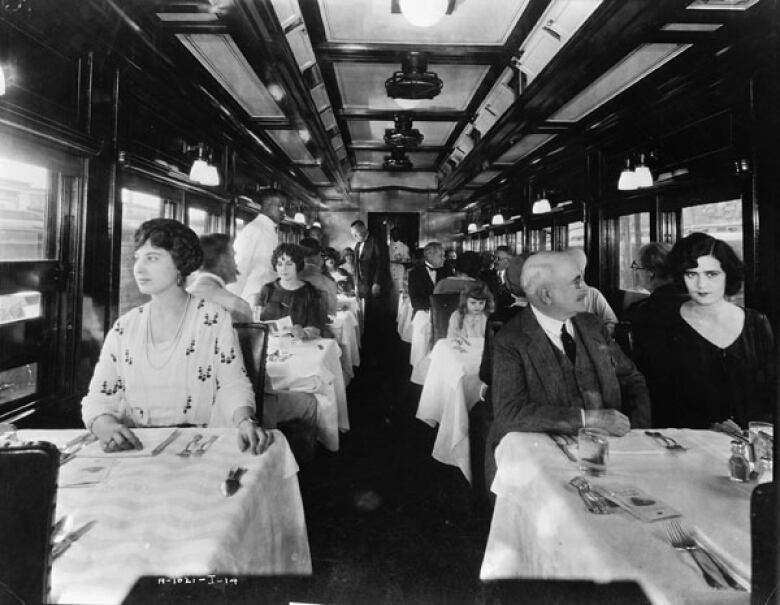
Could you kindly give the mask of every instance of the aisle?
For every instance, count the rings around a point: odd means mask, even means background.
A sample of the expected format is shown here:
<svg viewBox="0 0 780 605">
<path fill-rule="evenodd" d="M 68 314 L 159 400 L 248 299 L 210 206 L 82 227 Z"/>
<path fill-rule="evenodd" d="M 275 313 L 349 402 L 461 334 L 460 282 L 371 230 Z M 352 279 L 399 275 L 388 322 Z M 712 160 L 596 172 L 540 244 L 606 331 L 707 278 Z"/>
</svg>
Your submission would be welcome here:
<svg viewBox="0 0 780 605">
<path fill-rule="evenodd" d="M 340 453 L 318 452 L 317 460 L 302 472 L 301 480 L 314 572 L 315 592 L 319 603 L 472 603 L 480 590 L 477 579 L 490 519 L 472 512 L 469 487 L 456 469 L 441 465 L 430 457 L 434 431 L 414 418 L 420 387 L 409 384 L 407 364 L 389 361 L 408 358 L 408 346 L 399 340 L 389 345 L 388 360 L 381 364 L 381 371 L 361 369 L 348 391 L 352 431 L 343 439 Z"/>
</svg>

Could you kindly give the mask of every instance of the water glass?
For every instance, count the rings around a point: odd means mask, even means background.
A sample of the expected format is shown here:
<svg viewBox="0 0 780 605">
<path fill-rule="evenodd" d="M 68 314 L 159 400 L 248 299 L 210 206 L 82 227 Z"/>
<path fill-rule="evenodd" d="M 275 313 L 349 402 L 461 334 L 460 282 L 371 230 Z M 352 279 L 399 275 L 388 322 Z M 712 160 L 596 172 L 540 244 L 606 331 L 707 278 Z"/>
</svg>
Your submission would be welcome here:
<svg viewBox="0 0 780 605">
<path fill-rule="evenodd" d="M 252 309 L 252 319 L 254 323 L 259 323 L 261 322 L 261 318 L 262 308 L 261 306 L 253 306 Z"/>
<path fill-rule="evenodd" d="M 765 458 L 772 460 L 772 447 L 768 440 L 759 433 L 763 433 L 769 437 L 773 437 L 773 423 L 754 421 L 750 421 L 748 424 L 749 439 L 753 449 L 755 460 L 757 462 Z"/>
<path fill-rule="evenodd" d="M 579 467 L 581 471 L 591 475 L 598 476 L 606 474 L 606 468 L 609 450 L 608 434 L 605 430 L 597 428 L 580 428 L 578 431 L 578 447 Z"/>
</svg>

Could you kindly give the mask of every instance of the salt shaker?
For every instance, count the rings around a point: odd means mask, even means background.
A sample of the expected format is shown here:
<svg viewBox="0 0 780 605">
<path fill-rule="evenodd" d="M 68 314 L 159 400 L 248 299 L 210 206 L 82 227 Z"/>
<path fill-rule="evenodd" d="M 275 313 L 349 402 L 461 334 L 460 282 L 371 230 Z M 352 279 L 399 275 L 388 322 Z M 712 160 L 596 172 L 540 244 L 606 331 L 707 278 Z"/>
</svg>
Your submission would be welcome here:
<svg viewBox="0 0 780 605">
<path fill-rule="evenodd" d="M 728 463 L 729 465 L 730 479 L 734 481 L 745 482 L 750 479 L 750 463 L 747 457 L 746 448 L 746 443 L 739 441 L 731 441 L 731 449 L 732 453 Z"/>
</svg>

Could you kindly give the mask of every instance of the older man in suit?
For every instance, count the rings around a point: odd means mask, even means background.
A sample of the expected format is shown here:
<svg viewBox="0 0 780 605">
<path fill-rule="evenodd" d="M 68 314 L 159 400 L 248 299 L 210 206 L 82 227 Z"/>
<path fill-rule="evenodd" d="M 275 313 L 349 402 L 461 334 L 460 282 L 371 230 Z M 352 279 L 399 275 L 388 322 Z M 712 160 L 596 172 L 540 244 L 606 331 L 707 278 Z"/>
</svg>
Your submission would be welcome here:
<svg viewBox="0 0 780 605">
<path fill-rule="evenodd" d="M 650 427 L 650 401 L 644 377 L 606 332 L 602 323 L 595 315 L 583 312 L 587 291 L 580 270 L 569 254 L 559 252 L 542 252 L 528 258 L 522 269 L 521 285 L 530 305 L 521 311 L 498 332 L 494 341 L 492 395 L 494 418 L 488 441 L 487 481 L 491 481 L 495 471 L 492 451 L 506 433 L 513 431 L 549 431 L 572 433 L 582 426 L 603 428 L 613 435 L 623 435 L 632 427 Z"/>
<path fill-rule="evenodd" d="M 351 232 L 356 242 L 355 251 L 355 277 L 357 293 L 363 304 L 365 321 L 364 326 L 363 347 L 366 353 L 365 365 L 378 365 L 382 363 L 386 349 L 387 340 L 391 332 L 393 318 L 389 303 L 390 285 L 390 275 L 388 250 L 385 242 L 369 232 L 364 222 L 356 219 L 351 225 Z"/>
</svg>

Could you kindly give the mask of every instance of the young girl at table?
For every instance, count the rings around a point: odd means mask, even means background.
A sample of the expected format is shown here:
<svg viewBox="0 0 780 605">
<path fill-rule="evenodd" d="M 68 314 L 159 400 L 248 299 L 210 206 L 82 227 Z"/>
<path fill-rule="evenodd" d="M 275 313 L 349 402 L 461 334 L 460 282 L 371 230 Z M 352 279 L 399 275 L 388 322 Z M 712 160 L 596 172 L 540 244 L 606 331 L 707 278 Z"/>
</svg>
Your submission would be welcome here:
<svg viewBox="0 0 780 605">
<path fill-rule="evenodd" d="M 293 336 L 302 340 L 319 338 L 326 323 L 325 310 L 321 309 L 319 293 L 313 286 L 298 277 L 298 272 L 303 270 L 305 262 L 304 251 L 300 246 L 290 243 L 282 243 L 273 252 L 271 262 L 279 277 L 274 281 L 265 284 L 258 295 L 256 304 L 260 307 L 260 321 L 276 320 L 289 316 L 293 325 L 292 332 Z"/>
<path fill-rule="evenodd" d="M 488 314 L 493 310 L 493 299 L 489 289 L 481 281 L 477 284 L 463 289 L 460 294 L 460 304 L 458 309 L 452 313 L 449 323 L 447 338 L 484 338 Z"/>
</svg>

